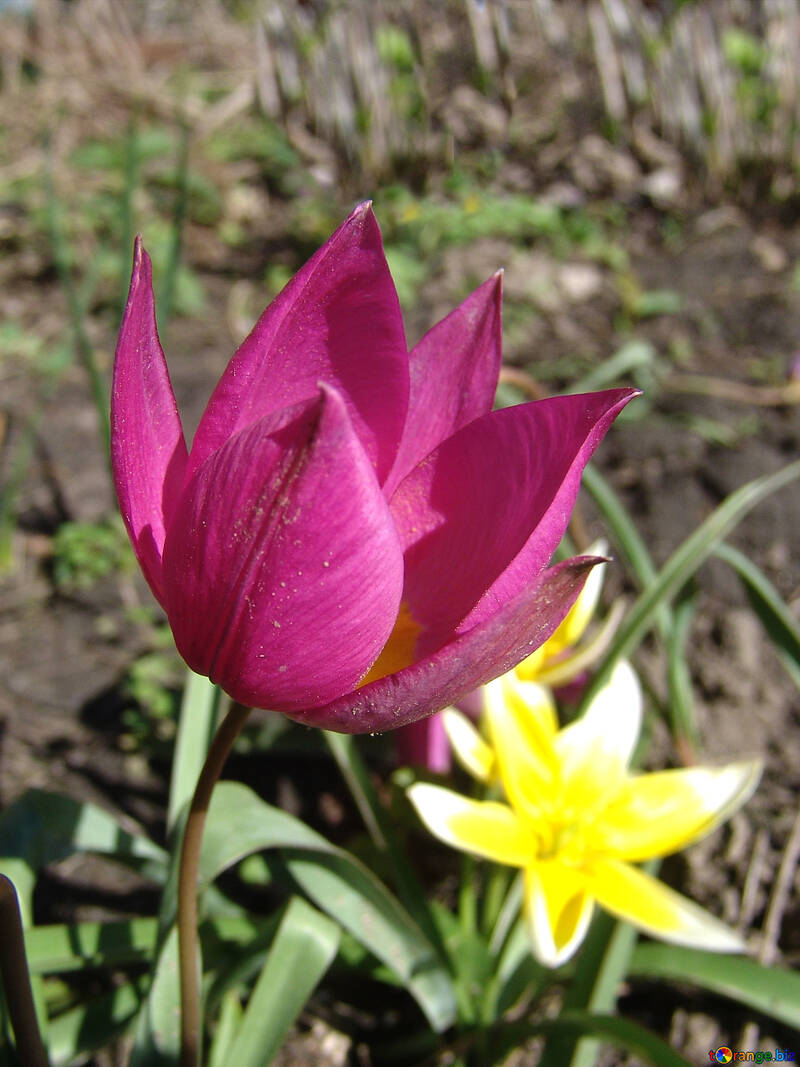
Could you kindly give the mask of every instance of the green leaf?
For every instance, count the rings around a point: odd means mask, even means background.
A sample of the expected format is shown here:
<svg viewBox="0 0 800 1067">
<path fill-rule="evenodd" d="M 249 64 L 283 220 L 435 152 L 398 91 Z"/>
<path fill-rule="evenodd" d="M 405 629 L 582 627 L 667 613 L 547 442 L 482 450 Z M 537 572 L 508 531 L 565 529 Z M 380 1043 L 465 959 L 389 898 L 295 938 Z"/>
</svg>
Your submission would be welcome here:
<svg viewBox="0 0 800 1067">
<path fill-rule="evenodd" d="M 657 571 L 646 545 L 629 513 L 611 486 L 592 464 L 583 469 L 582 484 L 592 497 L 606 522 L 612 539 L 626 560 L 639 587 L 645 589 L 654 581 Z M 668 606 L 663 603 L 658 606 L 656 613 L 656 624 L 662 639 L 667 639 L 672 627 L 672 620 Z"/>
<path fill-rule="evenodd" d="M 243 1012 L 238 994 L 231 989 L 224 996 L 221 1002 L 220 1010 L 215 1033 L 208 1053 L 208 1067 L 228 1067 L 232 1062 L 230 1058 L 230 1050 L 241 1022 Z"/>
<path fill-rule="evenodd" d="M 48 1051 L 53 1067 L 72 1064 L 80 1055 L 82 1063 L 86 1054 L 103 1047 L 128 1027 L 143 999 L 144 981 L 138 980 L 121 986 L 112 993 L 63 1013 L 50 1022 L 48 1033 Z"/>
<path fill-rule="evenodd" d="M 188 670 L 179 716 L 179 722 L 173 758 L 169 795 L 167 823 L 169 831 L 173 828 L 179 813 L 191 800 L 216 727 L 221 692 L 209 679 Z"/>
<path fill-rule="evenodd" d="M 628 924 L 618 922 L 605 912 L 599 912 L 595 916 L 576 962 L 575 971 L 564 998 L 562 1014 L 574 1012 L 609 1013 L 614 1011 L 619 990 L 626 974 L 637 935 L 635 928 Z M 543 1067 L 589 1067 L 596 1061 L 597 1045 L 595 1041 L 577 1040 L 582 1035 L 569 1029 L 565 1031 L 557 1031 L 549 1037 L 541 1062 Z"/>
<path fill-rule="evenodd" d="M 252 992 L 228 1060 L 239 1067 L 267 1067 L 304 1005 L 335 956 L 339 942 L 339 929 L 336 924 L 299 898 L 293 898 L 288 905 L 260 975 Z"/>
<path fill-rule="evenodd" d="M 652 369 L 656 362 L 656 351 L 653 345 L 646 341 L 636 339 L 626 343 L 615 353 L 585 375 L 569 390 L 573 393 L 581 393 L 604 389 L 621 380 L 630 380 L 630 374 L 642 368 Z"/>
<path fill-rule="evenodd" d="M 503 1057 L 532 1037 L 540 1036 L 573 1042 L 582 1038 L 598 1038 L 632 1053 L 654 1067 L 692 1067 L 687 1061 L 659 1038 L 646 1029 L 628 1020 L 614 1016 L 567 1010 L 556 1019 L 537 1022 L 502 1023 L 495 1029 L 491 1046 L 491 1063 L 500 1063 Z"/>
<path fill-rule="evenodd" d="M 208 815 L 200 864 L 201 881 L 206 884 L 245 856 L 263 849 L 282 847 L 288 871 L 316 905 L 329 914 L 401 978 L 437 1032 L 448 1027 L 455 1017 L 454 995 L 448 973 L 429 941 L 394 897 L 361 863 L 348 853 L 337 848 L 294 817 L 261 801 L 250 789 L 238 783 L 225 781 L 216 786 Z"/>
<path fill-rule="evenodd" d="M 607 680 L 616 661 L 631 654 L 651 627 L 662 604 L 670 600 L 699 568 L 726 535 L 733 530 L 746 514 L 771 494 L 785 487 L 800 476 L 800 461 L 795 461 L 775 473 L 755 479 L 730 494 L 694 532 L 678 547 L 653 580 L 643 591 L 624 619 L 613 641 L 603 665 L 596 673 L 584 693 L 583 704 L 584 708 Z"/>
<path fill-rule="evenodd" d="M 0 815 L 0 856 L 24 859 L 35 871 L 77 852 L 93 852 L 109 854 L 115 859 L 128 863 L 155 880 L 163 879 L 168 857 L 166 852 L 135 829 L 125 829 L 117 818 L 91 803 L 81 803 L 70 798 L 35 789 L 27 792 Z"/>
<path fill-rule="evenodd" d="M 795 1028 L 800 1030 L 800 973 L 765 966 L 743 957 L 722 956 L 697 950 L 664 944 L 642 943 L 634 951 L 629 974 L 641 977 L 672 980 L 684 984 L 695 986 L 725 996 Z"/>
<path fill-rule="evenodd" d="M 372 841 L 387 856 L 398 896 L 427 938 L 444 955 L 444 950 L 428 905 L 425 892 L 398 843 L 392 822 L 376 794 L 359 748 L 359 739 L 355 736 L 323 730 L 323 735 L 357 806 Z"/>
<path fill-rule="evenodd" d="M 760 619 L 767 633 L 775 646 L 778 655 L 794 683 L 800 688 L 800 626 L 791 611 L 775 588 L 759 568 L 740 552 L 724 542 L 715 549 L 715 555 L 726 562 L 735 570 L 742 582 L 753 609 Z"/>
<path fill-rule="evenodd" d="M 668 682 L 669 690 L 668 709 L 674 737 L 694 751 L 699 747 L 700 737 L 695 710 L 693 686 L 686 656 L 686 646 L 694 616 L 695 604 L 695 593 L 689 582 L 679 594 L 673 616 L 673 626 L 668 642 Z"/>
<path fill-rule="evenodd" d="M 35 926 L 25 931 L 26 952 L 32 974 L 62 973 L 92 967 L 120 968 L 151 959 L 158 942 L 158 920 L 154 918 L 138 918 L 113 922 L 91 922 Z M 212 956 L 225 944 L 248 946 L 273 921 L 223 916 L 203 922 L 200 929 L 203 946 Z"/>
<path fill-rule="evenodd" d="M 399 976 L 437 1031 L 445 1029 L 455 1018 L 454 994 L 447 972 L 432 947 L 407 913 L 383 885 L 355 858 L 335 847 L 299 820 L 263 802 L 251 789 L 239 783 L 223 781 L 215 787 L 206 822 L 200 864 L 200 888 L 208 893 L 216 876 L 250 854 L 272 848 L 282 849 L 284 861 L 293 878 L 308 896 Z M 130 1067 L 157 1067 L 176 1063 L 180 1042 L 177 1024 L 179 1009 L 175 928 L 177 863 L 173 863 L 162 897 L 155 978 L 137 1025 L 136 1038 Z M 174 833 L 179 838 L 181 817 Z"/>
</svg>

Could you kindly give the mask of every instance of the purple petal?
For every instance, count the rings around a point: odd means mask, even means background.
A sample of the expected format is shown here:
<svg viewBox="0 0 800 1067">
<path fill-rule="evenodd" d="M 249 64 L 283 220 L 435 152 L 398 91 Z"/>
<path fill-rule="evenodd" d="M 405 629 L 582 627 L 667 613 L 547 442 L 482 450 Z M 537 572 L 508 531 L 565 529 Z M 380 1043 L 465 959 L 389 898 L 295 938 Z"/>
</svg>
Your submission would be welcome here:
<svg viewBox="0 0 800 1067">
<path fill-rule="evenodd" d="M 631 390 L 615 390 L 602 393 L 555 398 L 496 411 L 470 423 L 432 453 L 400 484 L 390 504 L 404 546 L 406 574 L 403 598 L 412 617 L 421 629 L 415 656 L 428 656 L 453 636 L 489 618 L 543 570 L 565 531 L 579 485 L 582 469 L 616 414 L 635 393 Z"/>
<path fill-rule="evenodd" d="M 391 631 L 398 612 L 402 582 L 402 556 L 397 534 L 373 469 L 351 425 L 343 399 L 331 387 L 322 386 L 320 397 L 264 418 L 231 438 L 199 469 L 188 484 L 168 533 L 164 556 L 164 581 L 169 619 L 181 654 L 197 673 L 207 674 L 240 702 L 281 711 L 325 702 L 355 687 L 375 659 Z"/>
<path fill-rule="evenodd" d="M 392 734 L 399 765 L 406 764 L 423 767 L 435 773 L 445 773 L 449 771 L 452 763 L 450 746 L 441 715 L 437 713 L 400 728 Z"/>
<path fill-rule="evenodd" d="M 136 237 L 132 277 L 115 355 L 111 404 L 111 454 L 115 485 L 121 512 L 143 572 L 157 599 L 163 604 L 161 577 L 163 545 L 172 507 L 180 492 L 187 463 L 187 452 L 180 419 L 157 330 L 153 297 L 151 260 Z"/>
<path fill-rule="evenodd" d="M 384 677 L 323 706 L 290 713 L 290 717 L 306 724 L 348 733 L 379 732 L 407 725 L 460 700 L 468 693 L 512 668 L 550 636 L 563 619 L 577 595 L 591 567 L 601 561 L 594 557 L 577 557 L 549 569 L 488 620 L 456 638 L 432 655 L 396 673 Z"/>
<path fill-rule="evenodd" d="M 408 416 L 394 468 L 385 489 L 388 496 L 406 474 L 445 439 L 476 418 L 491 411 L 498 380 L 502 351 L 502 276 L 499 272 L 469 296 L 467 300 L 431 329 L 412 350 L 409 357 L 410 391 Z"/>
<path fill-rule="evenodd" d="M 408 401 L 408 356 L 398 299 L 384 255 L 380 232 L 369 204 L 361 204 L 294 277 L 263 314 L 232 359 L 212 395 L 197 432 L 189 461 L 192 472 L 233 434 L 273 412 L 317 395 L 319 381 L 333 385 L 344 396 L 351 422 L 382 483 L 392 465 L 405 421 Z"/>
</svg>

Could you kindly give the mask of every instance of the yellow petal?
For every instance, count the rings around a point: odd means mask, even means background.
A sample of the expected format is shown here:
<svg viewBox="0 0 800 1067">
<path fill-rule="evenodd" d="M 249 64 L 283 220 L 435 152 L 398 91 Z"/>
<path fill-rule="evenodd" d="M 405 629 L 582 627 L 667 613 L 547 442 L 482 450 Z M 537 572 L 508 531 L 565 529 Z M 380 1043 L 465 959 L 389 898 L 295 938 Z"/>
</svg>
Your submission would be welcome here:
<svg viewBox="0 0 800 1067">
<path fill-rule="evenodd" d="M 582 717 L 561 731 L 555 739 L 555 747 L 561 766 L 564 810 L 578 816 L 581 812 L 585 815 L 611 800 L 624 781 L 629 763 L 639 735 L 642 710 L 641 688 L 637 676 L 628 662 L 620 661 L 615 666 L 609 681 L 597 694 Z"/>
<path fill-rule="evenodd" d="M 556 860 L 536 862 L 525 870 L 524 914 L 534 956 L 544 966 L 557 967 L 571 957 L 584 939 L 593 912 L 593 900 L 587 889 L 586 879 L 579 871 Z"/>
<path fill-rule="evenodd" d="M 595 861 L 590 867 L 589 889 L 598 903 L 619 918 L 627 920 L 648 934 L 663 940 L 690 947 L 722 952 L 742 952 L 744 945 L 738 934 L 689 899 L 679 894 L 645 872 L 620 861 L 608 859 Z"/>
<path fill-rule="evenodd" d="M 583 634 L 596 611 L 601 593 L 606 571 L 606 563 L 601 563 L 592 568 L 578 596 L 564 619 L 550 640 L 557 637 L 561 642 L 563 648 L 575 645 Z M 604 556 L 608 550 L 608 544 L 603 538 L 594 542 L 587 550 L 585 555 L 594 556 Z"/>
<path fill-rule="evenodd" d="M 535 854 L 536 841 L 527 825 L 507 806 L 501 803 L 475 801 L 441 787 L 418 782 L 407 790 L 407 795 L 430 832 L 448 845 L 484 858 L 513 866 L 524 867 Z"/>
<path fill-rule="evenodd" d="M 454 754 L 463 767 L 478 781 L 486 782 L 490 780 L 495 763 L 494 751 L 486 743 L 470 719 L 465 715 L 454 708 L 447 708 L 441 713 L 444 729 Z"/>
<path fill-rule="evenodd" d="M 584 633 L 597 607 L 605 574 L 605 566 L 599 563 L 590 572 L 577 598 L 557 629 L 545 643 L 517 666 L 516 670 L 520 678 L 526 681 L 541 681 L 542 672 L 548 670 L 554 662 L 560 658 L 565 651 L 573 647 Z M 604 555 L 608 549 L 607 542 L 601 539 L 595 542 L 587 551 L 586 555 Z"/>
<path fill-rule="evenodd" d="M 721 768 L 695 767 L 629 777 L 617 797 L 607 809 L 592 838 L 592 847 L 625 860 L 637 862 L 675 852 L 710 832 L 749 799 L 758 784 L 762 768 L 758 761 L 735 763 Z"/>
<path fill-rule="evenodd" d="M 608 648 L 625 612 L 625 604 L 618 599 L 613 605 L 602 624 L 594 629 L 591 636 L 585 634 L 583 640 L 559 657 L 549 659 L 543 663 L 536 676 L 536 681 L 543 685 L 554 687 L 562 686 L 578 677 L 581 673 L 599 661 Z M 546 648 L 547 643 L 541 647 Z"/>
<path fill-rule="evenodd" d="M 496 754 L 499 774 L 510 803 L 521 812 L 535 818 L 545 811 L 558 780 L 558 766 L 553 745 L 558 725 L 553 698 L 549 691 L 533 683 L 519 680 L 512 671 L 485 687 L 485 712 L 490 742 Z"/>
</svg>

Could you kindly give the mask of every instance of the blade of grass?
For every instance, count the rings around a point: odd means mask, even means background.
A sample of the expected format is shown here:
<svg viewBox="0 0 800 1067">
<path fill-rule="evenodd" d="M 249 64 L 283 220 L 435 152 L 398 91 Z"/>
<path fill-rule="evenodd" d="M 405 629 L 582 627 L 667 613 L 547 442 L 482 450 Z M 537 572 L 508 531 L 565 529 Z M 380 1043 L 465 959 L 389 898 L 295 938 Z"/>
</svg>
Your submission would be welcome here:
<svg viewBox="0 0 800 1067">
<path fill-rule="evenodd" d="M 694 763 L 694 756 L 700 744 L 700 736 L 696 718 L 691 678 L 686 659 L 686 646 L 694 616 L 695 604 L 694 592 L 687 584 L 680 593 L 673 614 L 673 625 L 668 644 L 668 679 L 669 701 L 668 708 L 673 736 L 684 763 Z"/>
<path fill-rule="evenodd" d="M 724 542 L 716 547 L 714 554 L 732 567 L 742 582 L 753 609 L 760 619 L 775 648 L 780 660 L 795 684 L 800 688 L 800 626 L 788 606 L 763 572 L 741 552 Z"/>
<path fill-rule="evenodd" d="M 178 152 L 177 169 L 177 187 L 172 222 L 170 243 L 166 269 L 158 303 L 159 313 L 159 326 L 163 345 L 172 313 L 178 270 L 180 265 L 183 242 L 183 236 L 188 209 L 189 191 L 189 162 L 190 128 L 185 122 L 182 126 Z"/>
<path fill-rule="evenodd" d="M 654 1067 L 691 1067 L 690 1063 L 667 1045 L 657 1036 L 638 1024 L 616 1016 L 573 1011 L 564 1013 L 556 1019 L 536 1022 L 503 1023 L 496 1029 L 496 1039 L 491 1048 L 493 1058 L 489 1062 L 494 1064 L 502 1062 L 502 1056 L 521 1046 L 528 1038 L 539 1035 L 556 1038 L 565 1037 L 573 1041 L 582 1037 L 602 1038 L 607 1042 L 632 1053 Z M 563 1060 L 557 1067 L 563 1067 Z"/>
<path fill-rule="evenodd" d="M 624 505 L 608 482 L 593 465 L 589 464 L 583 471 L 582 484 L 592 497 L 608 526 L 610 535 L 626 560 L 637 583 L 642 589 L 646 589 L 655 579 L 657 571 L 643 539 Z M 671 613 L 667 604 L 663 603 L 657 607 L 656 623 L 662 640 L 668 640 L 672 626 Z"/>
<path fill-rule="evenodd" d="M 124 171 L 124 182 L 120 205 L 120 247 L 121 251 L 120 272 L 120 319 L 122 316 L 127 300 L 130 272 L 130 257 L 135 235 L 134 216 L 134 199 L 139 179 L 138 109 L 132 111 L 128 124 L 125 142 Z"/>
<path fill-rule="evenodd" d="M 109 399 L 105 381 L 95 358 L 94 348 L 85 325 L 87 303 L 79 297 L 72 273 L 72 256 L 61 224 L 58 200 L 53 179 L 53 159 L 51 145 L 47 146 L 44 182 L 46 209 L 46 225 L 57 274 L 67 302 L 75 346 L 86 375 L 90 393 L 97 412 L 99 430 L 105 454 L 110 466 L 110 440 Z"/>
<path fill-rule="evenodd" d="M 794 461 L 776 472 L 753 480 L 730 494 L 711 514 L 676 550 L 651 582 L 642 592 L 623 621 L 612 643 L 603 665 L 596 673 L 584 693 L 583 704 L 585 708 L 608 678 L 615 662 L 620 658 L 630 656 L 654 623 L 661 605 L 669 601 L 698 569 L 718 545 L 738 524 L 746 514 L 771 494 L 787 486 L 800 476 L 800 461 Z"/>
</svg>

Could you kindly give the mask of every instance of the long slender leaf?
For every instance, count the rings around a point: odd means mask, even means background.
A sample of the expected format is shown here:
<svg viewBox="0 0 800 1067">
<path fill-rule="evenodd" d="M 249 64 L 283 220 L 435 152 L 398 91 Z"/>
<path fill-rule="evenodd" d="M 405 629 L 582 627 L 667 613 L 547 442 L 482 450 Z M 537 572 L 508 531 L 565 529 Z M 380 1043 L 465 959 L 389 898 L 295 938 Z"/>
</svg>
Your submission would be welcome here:
<svg viewBox="0 0 800 1067">
<path fill-rule="evenodd" d="M 201 859 L 201 880 L 205 884 L 246 855 L 268 848 L 283 848 L 285 862 L 293 877 L 319 908 L 328 913 L 400 977 L 437 1031 L 445 1028 L 454 1020 L 455 1008 L 451 981 L 435 950 L 405 910 L 383 885 L 351 855 L 337 848 L 292 816 L 263 802 L 250 789 L 236 782 L 221 782 L 215 790 L 207 822 Z"/>
<path fill-rule="evenodd" d="M 157 880 L 163 879 L 168 859 L 167 853 L 139 831 L 124 828 L 117 818 L 93 804 L 39 790 L 29 790 L 0 815 L 0 856 L 22 858 L 35 870 L 78 852 L 106 853 L 123 862 L 134 865 L 137 869 Z"/>
<path fill-rule="evenodd" d="M 159 323 L 162 340 L 165 336 L 172 313 L 178 272 L 182 251 L 184 230 L 188 211 L 189 193 L 189 152 L 191 132 L 188 123 L 184 123 L 182 127 L 177 164 L 177 187 L 172 222 L 168 260 L 159 301 Z"/>
<path fill-rule="evenodd" d="M 48 1049 L 53 1067 L 64 1067 L 77 1061 L 83 1062 L 85 1055 L 105 1046 L 128 1027 L 134 1017 L 143 997 L 144 981 L 122 985 L 112 993 L 70 1010 L 51 1020 L 48 1035 Z"/>
<path fill-rule="evenodd" d="M 795 461 L 775 473 L 755 479 L 730 494 L 712 513 L 677 549 L 667 561 L 649 586 L 643 591 L 626 616 L 617 632 L 602 667 L 597 671 L 584 695 L 583 702 L 585 707 L 609 676 L 615 662 L 620 658 L 630 655 L 651 627 L 662 603 L 669 601 L 698 569 L 719 543 L 743 518 L 746 514 L 774 492 L 784 488 L 800 476 L 800 461 Z"/>
<path fill-rule="evenodd" d="M 208 1067 L 227 1067 L 233 1062 L 230 1057 L 230 1052 L 243 1015 L 240 999 L 236 992 L 231 989 L 222 999 L 216 1030 L 208 1053 Z"/>
<path fill-rule="evenodd" d="M 529 1038 L 540 1035 L 549 1038 L 565 1038 L 573 1041 L 582 1038 L 600 1038 L 606 1042 L 629 1051 L 655 1067 L 691 1067 L 690 1063 L 653 1033 L 629 1020 L 615 1016 L 583 1012 L 569 1011 L 561 1014 L 557 1019 L 538 1022 L 504 1023 L 495 1031 L 495 1038 L 491 1046 L 492 1063 L 498 1063 L 514 1049 L 522 1046 Z"/>
<path fill-rule="evenodd" d="M 252 853 L 274 848 L 281 849 L 284 861 L 294 880 L 318 907 L 329 914 L 396 974 L 419 1004 L 435 1030 L 443 1030 L 455 1020 L 455 998 L 449 977 L 435 950 L 402 906 L 362 864 L 289 814 L 267 804 L 242 783 L 222 781 L 215 788 L 207 818 L 200 864 L 201 890 L 208 890 L 218 875 Z M 176 1063 L 179 1045 L 177 1022 L 179 1007 L 175 929 L 177 863 L 173 862 L 163 894 L 159 922 L 158 955 L 153 984 L 139 1017 L 131 1067 L 159 1067 Z M 179 837 L 183 813 L 177 821 L 175 833 Z"/>
<path fill-rule="evenodd" d="M 701 988 L 725 996 L 788 1025 L 800 1030 L 800 973 L 765 966 L 743 957 L 720 956 L 697 950 L 658 943 L 643 943 L 638 945 L 633 955 L 629 972 L 633 976 L 669 980 Z"/>
<path fill-rule="evenodd" d="M 324 730 L 325 739 L 337 763 L 375 845 L 387 854 L 399 898 L 431 942 L 437 946 L 444 955 L 436 926 L 431 916 L 424 891 L 398 844 L 392 825 L 377 797 L 358 746 L 358 737 Z"/>
<path fill-rule="evenodd" d="M 31 927 L 25 930 L 26 951 L 31 972 L 35 974 L 63 973 L 92 967 L 119 968 L 151 959 L 157 945 L 158 920 L 154 918 L 137 918 L 112 922 L 86 922 L 74 924 L 56 924 Z M 201 937 L 204 946 L 213 956 L 215 948 L 227 943 L 243 946 L 252 942 L 271 921 L 234 917 L 216 917 L 201 924 Z"/>
<path fill-rule="evenodd" d="M 717 547 L 714 554 L 730 565 L 741 579 L 753 609 L 760 619 L 775 646 L 777 654 L 794 683 L 800 688 L 800 625 L 778 592 L 763 572 L 743 554 L 724 542 Z"/>
<path fill-rule="evenodd" d="M 267 1067 L 307 1000 L 335 957 L 339 942 L 339 926 L 299 898 L 293 898 L 286 910 L 263 968 L 253 990 L 231 1051 L 229 1062 L 240 1067 Z"/>
<path fill-rule="evenodd" d="M 697 749 L 700 741 L 695 711 L 692 683 L 686 659 L 686 645 L 694 616 L 695 600 L 693 591 L 686 585 L 679 595 L 673 616 L 673 626 L 668 642 L 668 668 L 669 716 L 673 734 L 679 746 L 689 750 L 682 754 L 689 759 Z"/>
<path fill-rule="evenodd" d="M 209 679 L 188 670 L 180 709 L 177 735 L 173 756 L 168 805 L 167 823 L 169 831 L 173 829 L 179 813 L 191 800 L 212 738 L 216 729 L 221 692 Z"/>
</svg>

